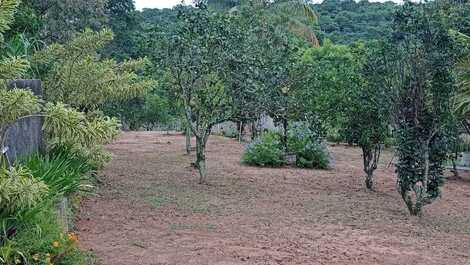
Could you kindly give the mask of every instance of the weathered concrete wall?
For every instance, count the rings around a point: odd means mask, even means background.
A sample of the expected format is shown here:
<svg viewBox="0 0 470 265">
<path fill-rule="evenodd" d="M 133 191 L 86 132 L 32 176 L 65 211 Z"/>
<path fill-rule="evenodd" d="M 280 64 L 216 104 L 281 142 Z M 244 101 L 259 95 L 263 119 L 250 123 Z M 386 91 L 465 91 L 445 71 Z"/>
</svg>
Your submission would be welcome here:
<svg viewBox="0 0 470 265">
<path fill-rule="evenodd" d="M 43 127 L 43 117 L 28 117 L 30 118 L 23 119 L 19 121 L 8 130 L 6 145 L 9 149 L 7 154 L 11 162 L 15 161 L 17 158 L 26 156 L 34 153 L 43 150 L 45 146 L 42 127 Z M 9 83 L 9 87 L 12 88 L 28 89 L 32 90 L 35 95 L 41 98 L 43 94 L 40 80 L 14 80 Z"/>
</svg>

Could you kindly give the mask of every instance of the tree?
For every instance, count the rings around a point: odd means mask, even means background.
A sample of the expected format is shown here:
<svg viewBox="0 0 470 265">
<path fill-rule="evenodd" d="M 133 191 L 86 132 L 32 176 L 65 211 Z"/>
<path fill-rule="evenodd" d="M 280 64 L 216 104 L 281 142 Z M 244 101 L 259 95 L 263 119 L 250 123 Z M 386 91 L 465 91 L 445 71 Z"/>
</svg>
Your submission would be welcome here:
<svg viewBox="0 0 470 265">
<path fill-rule="evenodd" d="M 133 0 L 107 0 L 105 7 L 108 19 L 108 23 L 107 23 L 115 35 L 113 41 L 108 44 L 103 53 L 119 61 L 137 57 L 136 50 L 136 35 L 141 33 L 142 29 L 139 23 L 137 11 L 136 12 Z"/>
<path fill-rule="evenodd" d="M 270 116 L 283 127 L 283 135 L 282 140 L 284 152 L 288 152 L 287 138 L 288 136 L 289 120 L 292 116 L 292 90 L 295 89 L 294 83 L 303 78 L 303 73 L 295 73 L 291 70 L 295 66 L 294 56 L 301 47 L 320 46 L 315 33 L 315 26 L 317 22 L 316 14 L 309 5 L 308 1 L 294 0 L 280 0 L 278 1 L 256 1 L 245 3 L 236 8 L 237 13 L 249 21 L 245 31 L 250 32 L 246 36 L 246 44 L 251 48 L 245 48 L 241 56 L 247 54 L 247 61 L 253 60 L 250 67 L 251 72 L 242 69 L 235 71 L 238 75 L 245 72 L 245 78 L 240 80 L 232 90 L 238 92 L 235 101 L 240 106 L 239 111 L 240 117 L 248 121 L 251 114 L 251 120 L 260 118 L 260 115 L 265 114 Z M 262 43 L 261 47 L 257 47 L 256 43 Z"/>
<path fill-rule="evenodd" d="M 374 183 L 373 178 L 374 172 L 377 168 L 384 143 L 389 133 L 390 115 L 389 111 L 391 102 L 390 99 L 390 94 L 384 81 L 388 71 L 383 62 L 384 54 L 386 53 L 385 46 L 380 47 L 378 43 L 368 43 L 367 48 L 364 45 L 360 44 L 353 47 L 358 61 L 356 67 L 357 72 L 360 76 L 358 84 L 350 87 L 349 100 L 349 106 L 344 108 L 345 122 L 342 129 L 348 143 L 354 143 L 359 145 L 362 149 L 363 169 L 366 174 L 365 184 L 369 190 L 373 190 Z"/>
<path fill-rule="evenodd" d="M 394 68 L 395 74 L 396 107 L 393 111 L 398 137 L 397 151 L 398 155 L 397 170 L 399 191 L 409 210 L 412 215 L 420 215 L 423 207 L 439 197 L 443 179 L 444 163 L 447 157 L 449 141 L 446 129 L 452 118 L 450 100 L 455 91 L 454 66 L 456 58 L 455 43 L 449 33 L 449 26 L 444 16 L 440 12 L 440 2 L 434 2 L 427 4 L 415 4 L 407 1 L 396 15 L 394 21 L 394 33 L 392 39 L 392 43 L 396 48 L 393 55 L 396 59 Z"/>
<path fill-rule="evenodd" d="M 168 101 L 164 98 L 158 95 L 150 94 L 145 97 L 145 101 L 141 118 L 143 124 L 149 131 L 157 125 L 167 125 L 170 121 L 171 116 L 170 111 L 170 106 Z"/>
<path fill-rule="evenodd" d="M 115 101 L 110 102 L 104 105 L 101 109 L 105 114 L 114 117 L 118 117 L 122 125 L 123 130 L 128 130 L 135 131 L 139 129 L 143 126 L 142 115 L 143 110 L 145 102 L 145 96 L 139 96 L 133 98 Z"/>
<path fill-rule="evenodd" d="M 378 2 L 365 0 L 360 1 L 346 0 L 326 0 L 312 6 L 317 11 L 319 18 L 319 25 L 322 30 L 321 36 L 325 39 L 329 39 L 338 44 L 351 44 L 358 41 L 367 41 L 382 38 L 389 35 L 393 16 L 398 6 L 397 4 L 391 1 Z"/>
<path fill-rule="evenodd" d="M 312 47 L 305 49 L 298 55 L 296 67 L 294 69 L 296 76 L 304 76 L 293 83 L 293 101 L 293 115 L 296 119 L 308 121 L 320 135 L 324 135 L 326 131 L 339 131 L 344 127 L 345 117 L 353 103 L 351 96 L 352 91 L 357 91 L 357 87 L 361 81 L 357 57 L 347 45 L 336 45 L 327 39 L 320 48 Z"/>
<path fill-rule="evenodd" d="M 167 69 L 171 76 L 172 82 L 177 94 L 182 101 L 187 122 L 196 138 L 196 165 L 200 174 L 200 183 L 206 183 L 207 172 L 206 167 L 206 145 L 213 126 L 229 119 L 232 113 L 232 106 L 226 83 L 228 65 L 236 62 L 238 37 L 242 35 L 233 24 L 229 16 L 210 12 L 203 4 L 195 9 L 188 7 L 178 7 L 178 21 L 175 28 L 169 35 L 165 46 L 166 56 L 165 63 Z"/>
<path fill-rule="evenodd" d="M 280 31 L 289 32 L 297 37 L 299 37 L 316 46 L 319 46 L 319 41 L 315 32 L 318 24 L 318 19 L 317 15 L 311 6 L 309 0 L 274 0 L 276 1 L 260 0 L 249 1 L 243 0 L 197 0 L 194 2 L 203 4 L 207 2 L 207 5 L 212 8 L 219 11 L 228 11 L 231 13 L 236 13 L 243 9 L 263 10 L 265 20 L 269 21 L 270 24 L 275 26 L 275 30 Z M 260 25 L 264 24 L 261 20 L 259 24 Z"/>
<path fill-rule="evenodd" d="M 230 9 L 239 5 L 241 1 L 239 0 L 207 0 L 207 5 L 212 8 L 219 10 L 225 10 Z"/>
<path fill-rule="evenodd" d="M 71 41 L 64 44 L 52 44 L 46 49 L 37 53 L 35 57 L 36 67 L 43 70 L 42 78 L 44 82 L 44 94 L 46 100 L 54 102 L 62 102 L 83 111 L 93 110 L 107 102 L 135 97 L 142 94 L 150 89 L 155 85 L 155 81 L 141 74 L 149 64 L 148 59 L 127 60 L 119 64 L 111 59 L 102 59 L 97 52 L 113 39 L 113 33 L 107 29 L 97 32 L 86 30 Z"/>
<path fill-rule="evenodd" d="M 93 30 L 98 30 L 105 26 L 108 20 L 106 13 L 106 4 L 107 0 L 37 0 L 33 1 L 24 1 L 20 9 L 25 11 L 30 19 L 20 20 L 18 22 L 26 22 L 26 25 L 18 25 L 19 29 L 23 28 L 29 31 L 32 22 L 35 28 L 39 27 L 40 39 L 50 44 L 57 42 L 63 43 L 72 39 L 75 33 L 84 31 L 87 27 Z"/>
</svg>

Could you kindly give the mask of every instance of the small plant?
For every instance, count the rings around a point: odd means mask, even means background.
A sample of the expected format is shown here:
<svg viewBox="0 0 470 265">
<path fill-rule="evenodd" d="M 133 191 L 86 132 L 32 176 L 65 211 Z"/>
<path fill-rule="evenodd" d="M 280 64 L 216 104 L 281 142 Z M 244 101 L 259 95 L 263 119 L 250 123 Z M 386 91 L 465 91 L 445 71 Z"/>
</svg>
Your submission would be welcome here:
<svg viewBox="0 0 470 265">
<path fill-rule="evenodd" d="M 16 235 L 8 239 L 0 248 L 0 252 L 5 251 L 11 254 L 5 256 L 14 261 L 12 264 L 31 265 L 49 265 L 53 264 L 72 265 L 80 265 L 87 264 L 85 260 L 86 258 L 78 249 L 78 236 L 72 232 L 66 234 L 62 232 L 62 228 L 58 223 L 56 218 L 57 214 L 53 208 L 49 207 L 22 222 L 18 226 Z"/>
<path fill-rule="evenodd" d="M 72 154 L 65 151 L 63 151 L 54 156 L 42 156 L 38 154 L 31 156 L 22 163 L 31 171 L 35 178 L 42 181 L 49 186 L 50 192 L 55 196 L 68 196 L 74 193 L 85 190 L 84 182 L 89 181 L 85 174 L 89 174 L 90 168 L 84 163 L 76 163 L 79 161 L 73 159 Z"/>
<path fill-rule="evenodd" d="M 288 137 L 288 147 L 290 151 L 296 154 L 297 159 L 296 163 L 298 167 L 305 168 L 327 169 L 329 166 L 329 156 L 327 148 L 321 143 L 321 137 L 306 125 L 302 123 L 297 123 L 290 129 Z"/>
<path fill-rule="evenodd" d="M 247 164 L 251 165 L 264 166 L 280 166 L 284 164 L 282 146 L 279 135 L 271 132 L 269 132 L 264 134 L 260 137 L 256 139 L 248 145 L 243 156 L 242 161 Z"/>
</svg>

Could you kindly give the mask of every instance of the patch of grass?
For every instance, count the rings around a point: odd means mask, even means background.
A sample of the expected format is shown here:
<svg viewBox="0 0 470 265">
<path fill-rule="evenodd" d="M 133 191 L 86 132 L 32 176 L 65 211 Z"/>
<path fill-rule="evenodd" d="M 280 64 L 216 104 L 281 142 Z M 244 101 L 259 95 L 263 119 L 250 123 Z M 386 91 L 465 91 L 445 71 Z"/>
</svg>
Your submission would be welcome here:
<svg viewBox="0 0 470 265">
<path fill-rule="evenodd" d="M 77 245 L 78 237 L 74 234 L 64 234 L 62 229 L 57 220 L 57 213 L 51 208 L 46 208 L 25 222 L 18 226 L 18 233 L 9 241 L 14 248 L 21 253 L 25 262 L 20 264 L 37 264 L 33 261 L 38 260 L 46 263 L 36 263 L 39 264 L 50 264 L 46 261 L 49 259 L 55 264 L 60 265 L 74 265 L 97 264 L 92 256 L 79 250 Z"/>
<path fill-rule="evenodd" d="M 211 224 L 188 224 L 178 223 L 176 224 L 171 224 L 169 228 L 169 229 L 173 231 L 180 230 L 213 230 L 217 227 L 215 225 Z"/>
<path fill-rule="evenodd" d="M 393 208 L 393 206 L 375 197 L 376 203 L 372 204 L 369 195 L 334 193 L 325 193 L 316 194 L 311 200 L 304 203 L 304 210 L 306 211 L 309 221 L 317 223 L 347 224 L 362 225 L 370 224 L 372 225 L 376 224 L 378 219 L 382 222 L 387 223 L 391 222 L 391 218 L 396 220 L 399 219 L 405 219 L 405 216 L 400 216 L 400 213 L 393 213 L 385 210 Z M 383 207 L 376 207 L 380 205 Z"/>
<path fill-rule="evenodd" d="M 169 204 L 171 204 L 175 202 L 175 199 L 171 197 L 167 194 L 163 193 L 159 193 L 154 196 L 155 197 L 148 198 L 149 201 L 153 207 L 157 208 L 161 208 Z"/>
<path fill-rule="evenodd" d="M 448 215 L 441 215 L 439 216 L 433 216 L 433 218 L 428 219 L 422 223 L 424 228 L 425 228 L 441 232 L 456 234 L 470 234 L 470 219 L 464 216 Z"/>
<path fill-rule="evenodd" d="M 178 210 L 186 212 L 197 213 L 214 213 L 218 211 L 218 205 L 213 201 L 219 201 L 212 195 L 208 194 L 208 190 L 198 190 L 193 187 L 167 185 L 163 186 L 158 186 L 147 190 L 143 196 L 143 198 L 155 208 L 162 208 L 171 205 L 175 205 Z"/>
</svg>

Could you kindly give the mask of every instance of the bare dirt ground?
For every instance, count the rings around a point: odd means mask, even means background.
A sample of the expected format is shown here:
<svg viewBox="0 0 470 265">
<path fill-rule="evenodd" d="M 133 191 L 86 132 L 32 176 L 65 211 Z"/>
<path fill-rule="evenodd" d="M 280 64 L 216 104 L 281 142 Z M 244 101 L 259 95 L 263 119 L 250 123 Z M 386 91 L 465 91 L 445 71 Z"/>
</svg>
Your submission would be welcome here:
<svg viewBox="0 0 470 265">
<path fill-rule="evenodd" d="M 113 153 L 113 160 L 100 174 L 104 183 L 97 194 L 84 200 L 77 225 L 82 248 L 94 252 L 103 265 L 148 265 L 179 264 L 183 265 L 228 264 L 378 264 L 449 265 L 470 264 L 470 178 L 447 181 L 441 199 L 426 208 L 422 219 L 409 217 L 395 186 L 394 168 L 385 168 L 391 154 L 387 155 L 377 172 L 377 192 L 367 192 L 364 187 L 360 153 L 357 148 L 338 146 L 330 148 L 336 158 L 337 169 L 326 171 L 285 168 L 278 169 L 249 167 L 239 164 L 243 145 L 233 140 L 215 136 L 209 141 L 208 158 L 210 185 L 197 185 L 197 173 L 190 165 L 194 158 L 184 154 L 184 137 L 180 135 L 167 135 L 155 133 L 126 133 L 108 149 Z"/>
</svg>

